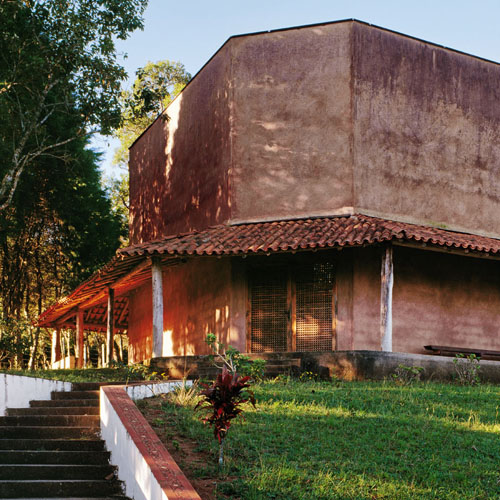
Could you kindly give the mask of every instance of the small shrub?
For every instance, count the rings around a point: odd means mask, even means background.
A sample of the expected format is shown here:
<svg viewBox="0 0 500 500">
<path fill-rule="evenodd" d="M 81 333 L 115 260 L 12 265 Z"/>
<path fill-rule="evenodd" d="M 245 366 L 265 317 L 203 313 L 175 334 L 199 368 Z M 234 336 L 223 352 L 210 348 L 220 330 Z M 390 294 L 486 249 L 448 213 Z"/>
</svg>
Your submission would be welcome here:
<svg viewBox="0 0 500 500">
<path fill-rule="evenodd" d="M 110 367 L 118 371 L 118 372 L 122 372 L 126 382 L 128 384 L 129 381 L 150 381 L 163 380 L 167 378 L 167 374 L 154 371 L 149 367 L 145 365 L 140 363 L 129 365 L 123 363 L 119 361 L 112 360 Z"/>
<path fill-rule="evenodd" d="M 410 385 L 420 380 L 424 370 L 423 367 L 410 366 L 399 364 L 395 371 L 392 375 L 392 379 L 397 383 L 401 385 Z"/>
<path fill-rule="evenodd" d="M 198 402 L 200 398 L 199 390 L 198 381 L 194 381 L 192 385 L 188 386 L 184 378 L 181 385 L 179 385 L 173 390 L 167 393 L 166 397 L 169 401 L 177 406 L 186 407 L 195 406 Z"/>
<path fill-rule="evenodd" d="M 258 381 L 263 379 L 266 365 L 266 361 L 262 359 L 257 359 L 253 360 L 248 356 L 241 354 L 239 350 L 231 346 L 227 346 L 217 341 L 215 334 L 210 333 L 206 337 L 205 341 L 212 351 L 213 354 L 210 357 L 214 365 L 221 369 L 224 367 L 232 374 L 238 373 L 243 376 L 247 376 L 254 381 Z"/>
<path fill-rule="evenodd" d="M 480 382 L 480 358 L 474 354 L 466 356 L 463 354 L 457 354 L 453 361 L 456 377 L 458 381 L 461 385 L 478 385 Z"/>
<path fill-rule="evenodd" d="M 249 376 L 252 380 L 257 381 L 261 381 L 264 377 L 266 362 L 264 359 L 255 359 L 253 360 L 248 357 L 240 354 L 237 364 L 237 371 L 240 375 L 245 376 Z"/>
<path fill-rule="evenodd" d="M 253 392 L 248 390 L 250 377 L 241 377 L 236 373 L 230 373 L 224 365 L 221 373 L 211 385 L 202 384 L 205 388 L 200 393 L 201 399 L 195 407 L 195 409 L 208 410 L 208 415 L 202 418 L 204 422 L 209 424 L 213 427 L 214 435 L 219 440 L 219 466 L 222 467 L 223 463 L 223 450 L 224 442 L 233 419 L 237 417 L 244 410 L 240 407 L 245 403 L 250 402 L 255 408 L 255 398 Z"/>
<path fill-rule="evenodd" d="M 301 373 L 299 377 L 299 380 L 303 382 L 310 381 L 318 381 L 319 379 L 319 374 L 316 373 L 311 371 L 305 371 Z"/>
<path fill-rule="evenodd" d="M 281 373 L 276 376 L 268 381 L 268 383 L 277 384 L 281 383 L 281 384 L 285 385 L 289 383 L 292 380 L 290 374 Z"/>
</svg>

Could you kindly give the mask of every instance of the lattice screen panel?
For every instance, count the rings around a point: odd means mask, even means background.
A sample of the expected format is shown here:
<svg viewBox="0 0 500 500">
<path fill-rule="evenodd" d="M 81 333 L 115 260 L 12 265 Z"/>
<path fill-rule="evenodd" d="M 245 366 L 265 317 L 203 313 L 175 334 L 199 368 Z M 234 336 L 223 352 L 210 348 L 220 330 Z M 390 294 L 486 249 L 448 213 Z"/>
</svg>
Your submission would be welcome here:
<svg viewBox="0 0 500 500">
<path fill-rule="evenodd" d="M 267 269 L 254 271 L 251 280 L 251 352 L 266 352 L 287 351 L 288 312 L 287 307 L 287 269 Z"/>
<path fill-rule="evenodd" d="M 296 351 L 313 351 L 332 350 L 333 327 L 332 323 L 333 319 L 332 306 L 334 279 L 334 267 L 332 263 L 323 262 L 302 266 L 295 272 L 296 292 Z"/>
</svg>

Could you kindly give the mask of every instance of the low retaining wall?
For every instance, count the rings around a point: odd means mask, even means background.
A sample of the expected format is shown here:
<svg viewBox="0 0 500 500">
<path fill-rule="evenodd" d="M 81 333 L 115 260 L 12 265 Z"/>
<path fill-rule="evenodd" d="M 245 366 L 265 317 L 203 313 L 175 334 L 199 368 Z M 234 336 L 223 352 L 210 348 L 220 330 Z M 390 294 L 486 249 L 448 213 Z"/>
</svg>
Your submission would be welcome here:
<svg viewBox="0 0 500 500">
<path fill-rule="evenodd" d="M 138 399 L 152 395 L 150 390 L 167 392 L 180 382 L 172 382 L 160 384 L 152 384 L 125 386 L 105 386 L 100 389 L 101 434 L 111 455 L 111 463 L 118 466 L 118 477 L 125 482 L 126 495 L 137 500 L 201 500 L 199 496 L 154 432 L 129 396 L 128 391 Z"/>
<path fill-rule="evenodd" d="M 71 383 L 40 378 L 6 374 L 0 374 L 0 384 L 2 389 L 0 391 L 0 416 L 5 415 L 7 407 L 14 408 L 28 408 L 30 400 L 50 400 L 52 391 L 71 391 L 72 387 Z"/>
<path fill-rule="evenodd" d="M 252 358 L 261 358 L 266 360 L 268 364 L 273 366 L 275 370 L 280 368 L 275 364 L 280 362 L 283 373 L 299 374 L 304 371 L 312 371 L 326 378 L 335 376 L 342 379 L 349 380 L 383 379 L 391 376 L 400 364 L 408 366 L 420 366 L 424 368 L 422 379 L 448 381 L 453 379 L 455 372 L 453 357 L 419 354 L 396 353 L 377 351 L 325 351 L 321 352 L 291 352 L 248 354 Z M 181 377 L 186 375 L 190 378 L 214 378 L 219 370 L 211 366 L 208 356 L 176 356 L 165 358 L 156 358 L 151 361 L 152 366 L 159 371 L 167 371 L 171 377 Z M 485 382 L 500 383 L 500 361 L 481 360 L 480 378 Z M 293 361 L 293 365 L 286 363 Z"/>
<path fill-rule="evenodd" d="M 148 397 L 157 396 L 157 395 L 167 393 L 171 391 L 175 388 L 182 385 L 183 381 L 168 381 L 164 382 L 144 382 L 134 383 L 124 386 L 125 389 L 129 397 L 134 401 L 140 400 Z M 192 386 L 192 381 L 185 381 L 185 386 Z"/>
<path fill-rule="evenodd" d="M 349 380 L 361 380 L 370 379 L 379 380 L 390 377 L 399 365 L 423 367 L 422 380 L 450 381 L 454 379 L 455 374 L 454 357 L 400 353 L 394 353 L 375 351 L 338 351 L 333 352 L 317 353 L 312 357 L 310 352 L 302 358 L 302 368 L 312 370 L 316 369 L 321 373 L 322 369 L 327 375 Z M 500 383 L 500 361 L 480 360 L 480 377 L 482 382 Z"/>
</svg>

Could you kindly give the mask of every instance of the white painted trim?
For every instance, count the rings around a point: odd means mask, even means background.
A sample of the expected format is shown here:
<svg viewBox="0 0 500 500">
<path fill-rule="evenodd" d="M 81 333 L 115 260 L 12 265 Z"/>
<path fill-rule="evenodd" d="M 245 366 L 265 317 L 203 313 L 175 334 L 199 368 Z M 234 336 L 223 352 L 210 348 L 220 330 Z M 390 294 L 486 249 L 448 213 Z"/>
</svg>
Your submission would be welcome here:
<svg viewBox="0 0 500 500">
<path fill-rule="evenodd" d="M 151 271 L 152 281 L 152 320 L 153 324 L 152 339 L 153 343 L 152 348 L 152 358 L 162 357 L 163 353 L 163 293 L 162 270 L 160 262 L 156 259 L 152 259 Z"/>
<path fill-rule="evenodd" d="M 72 383 L 33 377 L 7 374 L 0 374 L 0 415 L 6 415 L 6 408 L 29 408 L 29 404 L 31 400 L 50 400 L 52 391 L 72 391 Z"/>
<path fill-rule="evenodd" d="M 393 248 L 390 244 L 385 247 L 382 257 L 381 276 L 381 301 L 380 324 L 381 346 L 381 351 L 392 352 L 393 348 L 392 341 L 392 300 L 394 276 L 393 267 Z"/>
</svg>

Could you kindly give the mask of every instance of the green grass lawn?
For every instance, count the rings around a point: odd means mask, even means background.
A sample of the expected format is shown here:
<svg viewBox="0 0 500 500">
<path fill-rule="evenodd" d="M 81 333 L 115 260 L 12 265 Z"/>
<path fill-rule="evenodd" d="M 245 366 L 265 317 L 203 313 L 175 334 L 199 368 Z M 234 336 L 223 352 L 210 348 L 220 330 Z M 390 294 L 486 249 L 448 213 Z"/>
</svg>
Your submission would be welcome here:
<svg viewBox="0 0 500 500">
<path fill-rule="evenodd" d="M 421 383 L 409 387 L 399 386 L 391 382 L 306 382 L 290 381 L 261 383 L 255 386 L 258 408 L 248 407 L 245 420 L 241 419 L 231 427 L 227 441 L 225 474 L 233 480 L 218 483 L 218 492 L 229 498 L 256 499 L 413 499 L 500 499 L 500 422 L 499 417 L 500 387 L 485 385 L 470 387 L 432 383 Z M 200 414 L 191 409 L 163 402 L 163 415 L 155 421 L 165 430 L 165 439 L 170 441 L 180 434 L 197 441 L 199 451 L 210 453 L 209 463 L 183 466 L 190 468 L 187 474 L 199 477 L 218 477 L 216 465 L 218 445 L 209 427 L 199 421 Z"/>
<path fill-rule="evenodd" d="M 70 382 L 114 382 L 125 381 L 129 375 L 126 368 L 89 368 L 85 369 L 68 369 L 46 370 L 2 370 L 0 373 L 33 377 L 37 377 L 54 380 L 58 380 Z"/>
</svg>

